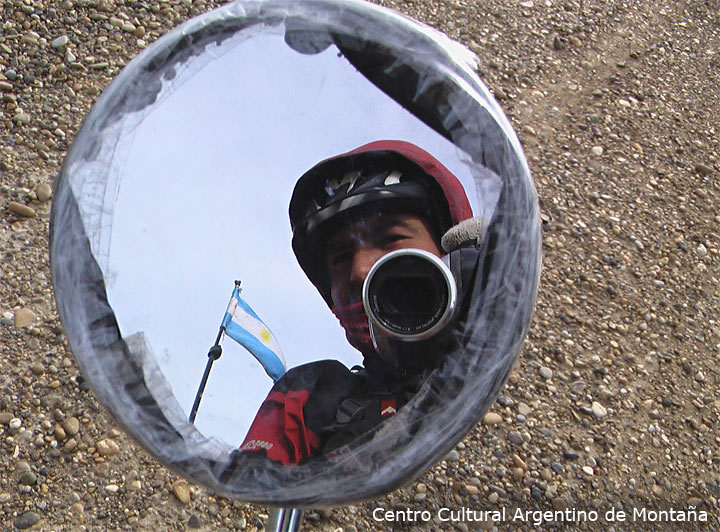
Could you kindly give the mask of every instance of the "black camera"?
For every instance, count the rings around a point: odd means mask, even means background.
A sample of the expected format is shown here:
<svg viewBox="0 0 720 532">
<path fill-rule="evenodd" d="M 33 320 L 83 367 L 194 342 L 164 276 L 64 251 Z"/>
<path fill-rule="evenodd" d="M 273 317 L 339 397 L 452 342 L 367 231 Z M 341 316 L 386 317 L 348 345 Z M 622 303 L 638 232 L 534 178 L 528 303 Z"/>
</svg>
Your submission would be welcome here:
<svg viewBox="0 0 720 532">
<path fill-rule="evenodd" d="M 433 336 L 445 328 L 453 317 L 457 302 L 457 286 L 449 267 L 445 261 L 426 251 L 411 248 L 398 250 L 385 255 L 375 263 L 367 275 L 363 288 L 363 305 L 369 318 L 373 339 L 377 349 L 382 336 L 407 342 L 424 340 Z"/>
<path fill-rule="evenodd" d="M 457 335 L 453 334 L 467 290 L 472 283 L 477 267 L 478 251 L 474 249 L 457 250 L 441 258 L 422 250 L 410 248 L 394 251 L 384 256 L 373 265 L 365 280 L 362 293 L 364 309 L 368 316 L 372 340 L 377 353 L 389 364 L 388 368 L 399 374 L 415 373 L 435 367 L 441 357 L 459 346 Z"/>
</svg>

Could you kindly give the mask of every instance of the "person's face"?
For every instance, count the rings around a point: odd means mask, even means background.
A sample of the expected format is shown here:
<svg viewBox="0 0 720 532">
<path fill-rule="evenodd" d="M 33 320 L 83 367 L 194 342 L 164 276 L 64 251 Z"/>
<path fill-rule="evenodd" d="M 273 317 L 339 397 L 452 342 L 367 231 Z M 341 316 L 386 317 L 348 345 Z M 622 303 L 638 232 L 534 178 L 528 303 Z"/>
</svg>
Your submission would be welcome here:
<svg viewBox="0 0 720 532">
<path fill-rule="evenodd" d="M 326 258 L 330 275 L 332 301 L 335 306 L 344 306 L 361 301 L 363 283 L 369 271 L 376 261 L 389 252 L 400 249 L 415 248 L 427 251 L 439 257 L 441 252 L 426 223 L 419 216 L 408 214 L 376 214 L 353 221 L 338 228 L 329 238 L 326 249 Z"/>
</svg>

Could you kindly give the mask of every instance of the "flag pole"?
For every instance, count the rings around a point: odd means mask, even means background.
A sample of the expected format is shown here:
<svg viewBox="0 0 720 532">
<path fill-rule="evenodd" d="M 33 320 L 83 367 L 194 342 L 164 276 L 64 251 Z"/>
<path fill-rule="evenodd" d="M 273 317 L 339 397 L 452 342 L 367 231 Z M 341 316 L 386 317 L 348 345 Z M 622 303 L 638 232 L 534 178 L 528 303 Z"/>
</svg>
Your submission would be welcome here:
<svg viewBox="0 0 720 532">
<path fill-rule="evenodd" d="M 225 325 L 221 324 L 219 331 L 214 344 L 210 349 L 208 353 L 208 358 L 204 372 L 190 413 L 189 419 L 190 423 L 194 423 L 197 413 L 209 376 L 213 363 L 220 358 L 222 351 L 222 347 L 220 346 L 220 342 L 225 331 Z M 235 283 L 235 287 L 239 288 L 242 281 L 236 280 Z"/>
</svg>

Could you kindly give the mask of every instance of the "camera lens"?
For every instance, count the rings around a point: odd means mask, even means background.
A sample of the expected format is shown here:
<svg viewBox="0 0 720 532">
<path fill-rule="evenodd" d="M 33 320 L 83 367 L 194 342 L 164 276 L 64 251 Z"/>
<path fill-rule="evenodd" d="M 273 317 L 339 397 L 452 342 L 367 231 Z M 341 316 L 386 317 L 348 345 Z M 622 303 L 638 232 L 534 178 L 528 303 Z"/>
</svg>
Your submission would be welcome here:
<svg viewBox="0 0 720 532">
<path fill-rule="evenodd" d="M 440 259 L 424 251 L 411 249 L 397 251 L 383 257 L 373 268 L 369 274 L 363 294 L 366 310 L 371 319 L 390 335 L 410 340 L 431 335 L 435 329 L 443 325 L 454 304 L 454 281 L 448 269 Z"/>
</svg>

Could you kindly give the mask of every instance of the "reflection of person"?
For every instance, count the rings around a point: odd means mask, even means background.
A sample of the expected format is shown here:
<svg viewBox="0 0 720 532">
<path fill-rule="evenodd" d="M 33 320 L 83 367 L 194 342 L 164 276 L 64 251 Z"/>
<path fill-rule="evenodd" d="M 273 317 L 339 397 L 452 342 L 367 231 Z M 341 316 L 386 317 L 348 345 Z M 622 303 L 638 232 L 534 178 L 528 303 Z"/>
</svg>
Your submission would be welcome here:
<svg viewBox="0 0 720 532">
<path fill-rule="evenodd" d="M 399 141 L 378 141 L 319 163 L 304 174 L 297 183 L 290 204 L 290 217 L 293 230 L 293 249 L 301 266 L 339 320 L 351 345 L 363 354 L 363 367 L 351 371 L 337 361 L 327 360 L 310 363 L 291 369 L 273 387 L 260 409 L 240 449 L 241 453 L 258 453 L 283 463 L 296 463 L 309 457 L 330 453 L 376 426 L 386 417 L 393 414 L 415 394 L 426 376 L 437 364 L 443 353 L 433 349 L 401 359 L 375 349 L 361 298 L 362 287 L 369 270 L 378 259 L 391 251 L 407 248 L 422 249 L 438 257 L 448 250 L 448 237 L 460 223 L 471 218 L 472 212 L 463 188 L 455 176 L 428 153 L 414 145 Z M 468 236 L 462 230 L 449 239 L 452 247 L 458 246 L 458 234 Z"/>
</svg>

